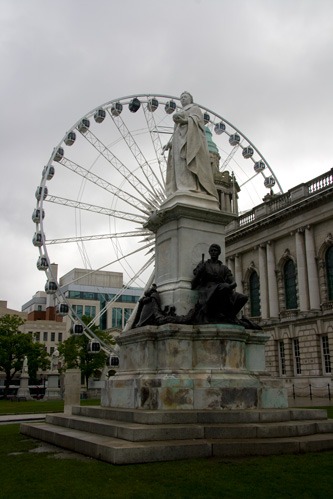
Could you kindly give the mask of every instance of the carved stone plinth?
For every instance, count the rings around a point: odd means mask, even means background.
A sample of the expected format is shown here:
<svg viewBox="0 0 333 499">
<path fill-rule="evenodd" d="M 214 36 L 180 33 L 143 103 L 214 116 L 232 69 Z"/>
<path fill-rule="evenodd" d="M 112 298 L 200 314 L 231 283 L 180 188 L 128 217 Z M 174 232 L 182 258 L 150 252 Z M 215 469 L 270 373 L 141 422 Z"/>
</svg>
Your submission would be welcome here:
<svg viewBox="0 0 333 499">
<path fill-rule="evenodd" d="M 16 396 L 19 398 L 24 398 L 27 400 L 31 400 L 32 398 L 30 394 L 29 387 L 28 382 L 29 384 L 29 375 L 27 374 L 21 374 L 20 379 L 20 386 L 17 392 Z"/>
<path fill-rule="evenodd" d="M 61 391 L 58 385 L 59 385 L 59 373 L 57 372 L 49 372 L 47 376 L 48 381 L 48 385 L 45 393 L 44 400 L 60 400 L 62 399 L 61 395 Z"/>
<path fill-rule="evenodd" d="M 64 399 L 64 410 L 65 414 L 71 414 L 72 410 L 72 406 L 76 405 L 80 405 L 80 400 L 81 378 L 81 373 L 80 369 L 67 369 L 65 373 L 64 386 L 65 384 Z"/>
<path fill-rule="evenodd" d="M 186 315 L 194 306 L 197 300 L 197 291 L 191 291 L 191 281 L 193 277 L 193 271 L 202 258 L 203 253 L 207 259 L 209 246 L 213 243 L 219 244 L 222 249 L 221 259 L 224 260 L 225 254 L 225 228 L 236 216 L 232 214 L 219 211 L 217 201 L 211 196 L 176 193 L 162 205 L 159 211 L 151 216 L 147 224 L 148 228 L 156 233 L 156 245 L 155 249 L 156 259 L 155 280 L 161 300 L 162 308 L 167 305 L 176 307 L 176 315 Z"/>
<path fill-rule="evenodd" d="M 278 380 L 271 379 L 265 370 L 264 347 L 270 336 L 261 332 L 246 330 L 242 326 L 226 325 L 205 325 L 197 326 L 168 324 L 160 327 L 151 326 L 134 329 L 120 335 L 117 340 L 120 347 L 120 368 L 116 375 L 106 382 L 106 388 L 102 390 L 101 405 L 105 407 L 158 410 L 175 409 L 241 409 L 287 407 L 287 393 Z"/>
</svg>

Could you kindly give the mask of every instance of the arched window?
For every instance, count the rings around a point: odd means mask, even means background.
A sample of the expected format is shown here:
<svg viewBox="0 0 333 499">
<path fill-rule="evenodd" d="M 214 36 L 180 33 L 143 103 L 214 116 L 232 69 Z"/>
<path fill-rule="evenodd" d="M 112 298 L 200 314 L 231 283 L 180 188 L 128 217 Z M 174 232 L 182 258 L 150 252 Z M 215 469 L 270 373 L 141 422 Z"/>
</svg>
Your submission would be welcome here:
<svg viewBox="0 0 333 499">
<path fill-rule="evenodd" d="M 329 300 L 333 300 L 333 246 L 332 246 L 327 249 L 325 256 L 327 281 L 328 295 Z"/>
<path fill-rule="evenodd" d="M 297 309 L 297 303 L 296 280 L 296 274 L 294 262 L 290 259 L 284 264 L 284 277 L 285 291 L 286 305 L 286 309 Z"/>
<path fill-rule="evenodd" d="M 253 271 L 255 272 L 252 272 L 249 280 L 250 300 L 251 308 L 251 317 L 258 317 L 261 315 L 260 304 L 260 289 L 259 278 L 257 272 Z"/>
</svg>

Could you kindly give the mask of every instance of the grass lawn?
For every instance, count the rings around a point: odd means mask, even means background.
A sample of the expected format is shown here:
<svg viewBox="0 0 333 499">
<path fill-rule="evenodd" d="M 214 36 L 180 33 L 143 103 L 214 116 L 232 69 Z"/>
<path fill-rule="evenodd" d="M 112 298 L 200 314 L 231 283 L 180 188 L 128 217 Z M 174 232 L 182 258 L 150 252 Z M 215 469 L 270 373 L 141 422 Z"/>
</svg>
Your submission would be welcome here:
<svg viewBox="0 0 333 499">
<path fill-rule="evenodd" d="M 21 401 L 20 402 L 7 400 L 0 400 L 0 414 L 14 414 L 33 413 L 56 412 L 63 412 L 64 408 L 64 402 L 60 400 L 61 401 L 45 401 L 41 400 Z M 80 401 L 80 405 L 100 405 L 100 399 L 88 399 Z"/>
<path fill-rule="evenodd" d="M 240 498 L 271 499 L 302 498 L 306 499 L 327 498 L 331 496 L 333 484 L 333 452 L 240 459 L 203 459 L 123 466 L 116 466 L 86 458 L 83 460 L 79 457 L 59 459 L 58 453 L 29 453 L 39 443 L 19 433 L 19 425 L 0 426 L 0 448 L 1 470 L 0 498 L 13 499 L 31 498 L 36 499 L 98 498 L 105 497 L 145 499 L 208 498 Z"/>
</svg>

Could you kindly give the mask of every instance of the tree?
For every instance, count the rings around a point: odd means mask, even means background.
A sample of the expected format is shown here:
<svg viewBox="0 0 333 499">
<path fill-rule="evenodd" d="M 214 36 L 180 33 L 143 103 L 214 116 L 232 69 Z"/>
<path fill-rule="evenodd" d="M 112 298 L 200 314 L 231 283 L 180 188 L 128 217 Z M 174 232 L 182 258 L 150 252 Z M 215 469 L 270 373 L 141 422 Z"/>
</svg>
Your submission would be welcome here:
<svg viewBox="0 0 333 499">
<path fill-rule="evenodd" d="M 63 358 L 65 363 L 61 370 L 65 371 L 66 369 L 79 368 L 85 379 L 87 390 L 88 388 L 88 380 L 92 375 L 96 375 L 98 371 L 104 367 L 106 359 L 105 353 L 101 351 L 97 353 L 88 353 L 88 347 L 89 339 L 85 334 L 78 336 L 73 335 L 58 346 L 59 353 Z M 96 325 L 89 326 L 89 327 L 93 333 L 105 343 L 111 345 L 116 343 L 112 340 L 112 336 L 99 329 Z M 90 317 L 82 316 L 82 322 L 87 325 L 93 320 Z"/>
<path fill-rule="evenodd" d="M 27 356 L 29 373 L 30 378 L 35 379 L 38 368 L 46 369 L 49 365 L 49 361 L 43 345 L 33 341 L 32 337 L 28 334 L 20 332 L 19 328 L 25 321 L 17 315 L 12 315 L 6 314 L 0 318 L 0 371 L 5 372 L 5 397 L 7 396 L 10 384 L 17 373 L 22 371 L 24 357 Z"/>
</svg>

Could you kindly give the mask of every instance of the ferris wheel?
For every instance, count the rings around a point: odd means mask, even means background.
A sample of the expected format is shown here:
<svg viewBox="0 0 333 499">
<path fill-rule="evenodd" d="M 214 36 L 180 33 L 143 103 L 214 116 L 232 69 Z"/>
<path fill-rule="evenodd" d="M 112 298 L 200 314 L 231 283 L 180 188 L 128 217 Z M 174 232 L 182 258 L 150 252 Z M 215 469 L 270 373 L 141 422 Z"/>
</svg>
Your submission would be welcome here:
<svg viewBox="0 0 333 499">
<path fill-rule="evenodd" d="M 144 287 L 149 279 L 154 263 L 154 234 L 144 227 L 149 217 L 166 198 L 165 185 L 167 156 L 163 152 L 163 147 L 169 140 L 173 132 L 172 114 L 178 109 L 182 109 L 180 99 L 174 96 L 149 93 L 132 95 L 112 100 L 88 112 L 73 125 L 54 149 L 42 172 L 41 179 L 36 191 L 36 206 L 32 218 L 37 227 L 32 242 L 39 250 L 38 269 L 46 272 L 45 291 L 56 295 L 58 303 L 57 313 L 67 313 L 70 307 L 53 271 L 51 261 L 59 263 L 63 275 L 74 268 L 85 268 L 88 274 L 100 270 L 122 271 L 125 283 L 124 290 L 131 286 Z M 203 112 L 206 128 L 219 159 L 219 172 L 229 171 L 240 188 L 238 207 L 243 212 L 261 203 L 267 188 L 277 194 L 283 192 L 277 177 L 264 157 L 250 140 L 224 117 L 197 103 Z M 81 327 L 89 337 L 94 338 L 92 331 L 81 323 Z M 71 310 L 71 314 L 80 323 L 75 311 Z M 118 294 L 108 305 L 118 299 Z M 108 352 L 109 347 L 101 345 Z"/>
</svg>

